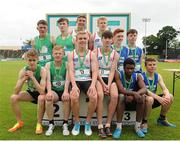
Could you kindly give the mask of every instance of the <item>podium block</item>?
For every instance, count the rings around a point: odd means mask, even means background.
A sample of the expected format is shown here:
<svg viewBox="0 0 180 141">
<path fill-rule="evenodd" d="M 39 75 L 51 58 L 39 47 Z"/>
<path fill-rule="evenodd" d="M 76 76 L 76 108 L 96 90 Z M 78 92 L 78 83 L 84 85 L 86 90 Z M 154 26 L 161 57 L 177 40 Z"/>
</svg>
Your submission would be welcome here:
<svg viewBox="0 0 180 141">
<path fill-rule="evenodd" d="M 86 94 L 82 93 L 80 95 L 80 110 L 79 114 L 80 118 L 80 124 L 83 125 L 85 124 L 87 112 L 88 106 L 88 102 L 89 100 Z M 57 125 L 62 126 L 63 122 L 63 105 L 62 101 L 58 101 L 58 102 L 54 104 L 54 119 L 55 125 Z M 123 120 L 122 124 L 125 125 L 131 125 L 135 124 L 136 118 L 136 111 L 125 111 L 123 116 Z M 108 96 L 104 96 L 104 100 L 103 117 L 103 124 L 107 123 L 106 122 L 107 116 L 107 112 L 108 108 L 109 98 Z M 92 127 L 93 126 L 97 126 L 98 124 L 96 111 L 93 115 L 91 122 Z M 42 124 L 45 125 L 49 125 L 46 113 L 45 114 L 43 118 Z M 71 113 L 69 119 L 69 124 L 72 124 L 73 122 L 73 116 Z M 115 124 L 116 122 L 116 117 L 115 112 L 114 117 L 112 121 L 112 124 Z"/>
</svg>

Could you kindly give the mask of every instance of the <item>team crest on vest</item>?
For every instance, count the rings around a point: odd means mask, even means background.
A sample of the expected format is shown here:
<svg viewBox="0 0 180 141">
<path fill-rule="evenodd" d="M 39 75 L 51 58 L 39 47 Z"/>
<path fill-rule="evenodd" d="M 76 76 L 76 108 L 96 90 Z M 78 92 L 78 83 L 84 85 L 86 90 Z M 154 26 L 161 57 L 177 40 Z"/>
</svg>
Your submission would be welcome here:
<svg viewBox="0 0 180 141">
<path fill-rule="evenodd" d="M 101 40 L 99 39 L 95 39 L 95 42 L 99 42 Z"/>
<path fill-rule="evenodd" d="M 48 51 L 47 46 L 43 45 L 45 46 L 42 46 L 42 50 L 41 48 L 40 53 L 47 53 Z"/>
<path fill-rule="evenodd" d="M 114 58 L 110 58 L 110 61 L 113 62 Z"/>
<path fill-rule="evenodd" d="M 73 60 L 74 62 L 78 62 L 78 58 L 74 58 Z"/>
<path fill-rule="evenodd" d="M 89 64 L 89 59 L 86 59 L 85 62 L 85 64 Z"/>
<path fill-rule="evenodd" d="M 102 56 L 100 56 L 99 55 L 98 60 L 102 60 Z"/>
</svg>

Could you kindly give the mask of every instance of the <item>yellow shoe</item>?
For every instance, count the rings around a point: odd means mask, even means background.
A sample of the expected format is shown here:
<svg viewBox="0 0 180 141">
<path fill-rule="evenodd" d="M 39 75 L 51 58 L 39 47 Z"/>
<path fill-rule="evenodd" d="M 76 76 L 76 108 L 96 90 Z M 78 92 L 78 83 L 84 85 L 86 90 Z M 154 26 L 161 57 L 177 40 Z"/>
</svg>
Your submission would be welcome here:
<svg viewBox="0 0 180 141">
<path fill-rule="evenodd" d="M 36 128 L 36 129 L 35 133 L 38 134 L 42 134 L 43 133 L 43 129 L 41 124 L 39 123 L 37 123 Z"/>
<path fill-rule="evenodd" d="M 24 123 L 21 121 L 19 122 L 17 122 L 13 127 L 8 130 L 10 132 L 14 132 L 18 130 L 16 129 L 21 129 L 19 128 L 23 127 Z"/>
</svg>

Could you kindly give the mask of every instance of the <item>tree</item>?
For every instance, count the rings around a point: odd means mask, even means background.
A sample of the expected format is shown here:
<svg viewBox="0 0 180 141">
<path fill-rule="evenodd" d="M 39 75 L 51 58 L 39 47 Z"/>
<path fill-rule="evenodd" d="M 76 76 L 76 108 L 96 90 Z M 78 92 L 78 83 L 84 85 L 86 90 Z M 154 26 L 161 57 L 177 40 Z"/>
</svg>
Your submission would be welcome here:
<svg viewBox="0 0 180 141">
<path fill-rule="evenodd" d="M 164 49 L 165 51 L 166 45 L 167 43 L 169 45 L 170 42 L 176 38 L 179 32 L 180 31 L 176 31 L 172 26 L 167 26 L 163 27 L 157 34 L 157 38 L 158 36 L 160 40 L 159 44 L 159 48 L 162 53 L 163 51 Z M 166 47 L 168 48 L 171 46 Z"/>
<path fill-rule="evenodd" d="M 157 48 L 159 40 L 156 36 L 152 35 L 151 35 L 147 37 L 145 37 L 143 37 L 143 44 L 145 44 L 145 38 L 146 38 L 146 49 L 148 54 L 156 54 L 157 52 Z"/>
<path fill-rule="evenodd" d="M 165 49 L 167 44 L 169 45 L 169 43 L 170 43 L 174 40 L 175 40 L 177 36 L 180 32 L 180 31 L 175 30 L 172 26 L 166 26 L 164 27 L 160 30 L 159 31 L 155 37 L 155 35 L 151 35 L 147 37 L 146 38 L 147 52 L 150 54 L 157 54 L 161 55 Z M 145 37 L 143 37 L 143 45 L 145 42 Z M 167 47 L 170 48 L 170 46 Z"/>
<path fill-rule="evenodd" d="M 176 50 L 176 49 L 180 49 L 180 41 L 177 40 L 179 39 L 174 39 L 172 40 L 171 40 L 169 44 L 169 48 L 172 48 Z"/>
</svg>

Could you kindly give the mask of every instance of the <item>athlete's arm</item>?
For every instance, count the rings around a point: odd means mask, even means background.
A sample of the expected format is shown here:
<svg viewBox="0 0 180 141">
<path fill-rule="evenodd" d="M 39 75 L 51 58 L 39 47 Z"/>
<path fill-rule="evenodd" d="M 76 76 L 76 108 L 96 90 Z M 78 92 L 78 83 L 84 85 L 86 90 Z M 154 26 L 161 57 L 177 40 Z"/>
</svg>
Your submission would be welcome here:
<svg viewBox="0 0 180 141">
<path fill-rule="evenodd" d="M 167 99 L 159 96 L 149 90 L 147 90 L 147 94 L 155 99 L 160 103 L 163 105 L 168 105 L 170 101 Z"/>
<path fill-rule="evenodd" d="M 162 105 L 166 105 L 166 101 L 165 102 L 163 97 L 158 96 L 156 93 L 151 92 L 149 89 L 147 89 L 147 95 L 152 97 L 157 100 L 158 102 L 161 103 Z M 158 77 L 158 79 L 160 78 Z M 159 80 L 158 81 L 159 81 Z M 164 102 L 163 101 L 164 101 Z"/>
<path fill-rule="evenodd" d="M 50 69 L 50 63 L 49 62 L 45 65 L 47 77 L 47 83 L 46 88 L 47 86 L 47 92 L 51 92 L 51 88 L 52 90 L 51 86 L 52 88 L 51 83 Z"/>
<path fill-rule="evenodd" d="M 139 88 L 140 88 L 137 92 L 138 94 L 143 95 L 147 93 L 146 85 L 145 84 L 141 75 L 139 74 L 137 74 L 137 79 Z"/>
<path fill-rule="evenodd" d="M 71 90 L 72 94 L 78 92 L 79 93 L 80 92 L 79 88 L 78 88 L 76 83 L 75 80 L 74 70 L 73 57 L 73 52 L 70 52 L 68 55 L 68 65 L 69 79 L 72 85 L 72 92 Z"/>
<path fill-rule="evenodd" d="M 88 49 L 92 51 L 93 49 L 93 45 L 91 37 L 92 36 L 90 32 L 87 32 L 89 40 L 88 41 Z"/>
<path fill-rule="evenodd" d="M 37 91 L 41 94 L 45 94 L 46 79 L 46 72 L 45 68 L 42 68 L 41 71 L 40 76 L 41 74 L 41 79 L 40 83 L 37 81 L 33 74 L 33 72 L 28 70 L 27 72 L 26 70 L 26 75 L 32 80 L 35 86 Z"/>
<path fill-rule="evenodd" d="M 53 96 L 52 89 L 51 81 L 50 68 L 50 62 L 48 62 L 45 66 L 47 78 L 46 87 L 47 89 L 46 100 L 52 100 Z"/>
<path fill-rule="evenodd" d="M 119 92 L 125 95 L 134 95 L 137 93 L 135 92 L 130 90 L 126 90 L 123 86 L 121 81 L 120 78 L 119 72 L 116 70 L 115 73 L 115 78 L 116 84 L 118 88 Z"/>
<path fill-rule="evenodd" d="M 162 90 L 164 95 L 167 96 L 168 95 L 169 97 L 169 91 L 166 86 L 161 75 L 159 73 L 158 76 L 159 80 L 158 78 L 159 87 L 160 86 Z"/>
<path fill-rule="evenodd" d="M 24 83 L 29 77 L 27 76 L 25 76 L 25 69 L 23 68 L 19 73 L 18 79 L 16 85 L 14 89 L 14 94 L 18 94 L 21 90 Z"/>
<path fill-rule="evenodd" d="M 54 47 L 55 43 L 56 45 L 56 40 L 54 36 L 49 37 L 51 38 L 51 41 Z"/>
<path fill-rule="evenodd" d="M 117 70 L 117 65 L 119 58 L 119 56 L 117 52 L 115 52 L 114 59 L 112 63 L 111 70 L 110 68 L 110 73 L 108 79 L 108 86 L 110 89 L 110 86 L 114 78 L 115 72 L 116 68 Z"/>
<path fill-rule="evenodd" d="M 35 48 L 35 43 L 34 39 L 31 39 L 31 44 L 32 48 Z"/>
<path fill-rule="evenodd" d="M 69 77 L 68 68 L 66 67 L 67 68 L 66 75 L 65 85 L 64 90 L 67 94 L 68 92 L 70 82 Z"/>
<path fill-rule="evenodd" d="M 90 50 L 92 50 L 93 52 L 94 48 L 94 38 L 93 34 L 90 36 L 89 43 L 90 41 L 89 46 Z"/>
<path fill-rule="evenodd" d="M 141 48 L 141 53 L 140 62 L 141 68 L 142 70 L 142 66 L 143 58 L 145 58 L 145 56 Z"/>
<path fill-rule="evenodd" d="M 126 91 L 123 86 L 121 81 L 120 78 L 119 72 L 116 70 L 115 73 L 115 78 L 116 84 L 120 93 L 125 94 L 126 92 Z"/>
<path fill-rule="evenodd" d="M 69 79 L 68 69 L 65 70 L 67 70 L 66 73 L 66 78 L 65 82 L 64 91 L 62 97 L 63 102 L 64 101 L 68 101 L 69 99 L 69 92 L 68 91 L 70 82 Z M 66 67 L 67 69 L 67 66 Z"/>
<path fill-rule="evenodd" d="M 170 104 L 170 96 L 169 91 L 166 86 L 161 75 L 159 73 L 158 75 L 158 83 L 160 86 L 163 92 L 165 100 L 166 99 Z"/>
<path fill-rule="evenodd" d="M 41 70 L 41 79 L 40 84 L 38 83 L 36 79 L 34 80 L 37 82 L 37 86 L 35 85 L 37 89 L 40 94 L 45 94 L 46 83 L 47 75 L 46 70 L 47 69 L 43 68 Z"/>
<path fill-rule="evenodd" d="M 96 95 L 97 94 L 95 85 L 97 80 L 98 70 L 97 60 L 96 56 L 92 51 L 91 58 L 92 56 L 91 60 L 91 64 L 92 76 L 92 81 L 90 86 L 88 90 L 88 94 Z"/>
<path fill-rule="evenodd" d="M 73 59 L 73 52 L 70 52 L 68 55 L 68 68 L 69 72 L 68 70 L 69 74 L 69 78 L 71 82 L 72 86 L 76 86 L 75 78 L 74 74 L 74 70 Z"/>
<path fill-rule="evenodd" d="M 101 76 L 99 69 L 99 64 L 97 60 L 97 66 L 98 70 L 97 74 L 97 78 L 103 87 L 103 90 L 106 90 L 107 88 L 107 86 L 104 82 Z M 98 49 L 94 49 L 93 52 L 96 56 L 97 56 Z M 97 58 L 97 59 L 98 59 L 99 58 Z"/>
<path fill-rule="evenodd" d="M 98 63 L 96 55 L 92 52 L 92 56 L 91 60 L 92 58 L 91 62 L 92 74 L 92 81 L 91 85 L 95 86 L 97 80 L 98 70 L 99 70 L 98 67 Z"/>
</svg>

